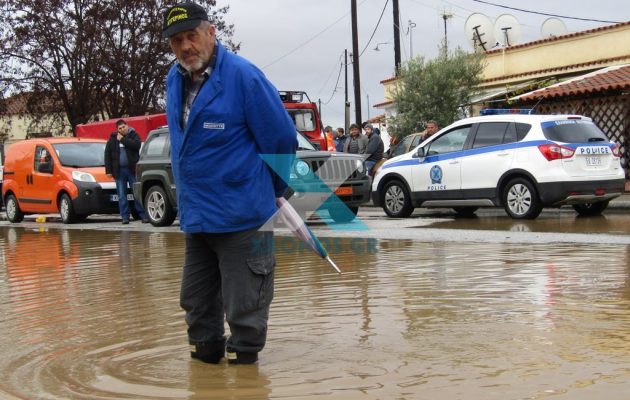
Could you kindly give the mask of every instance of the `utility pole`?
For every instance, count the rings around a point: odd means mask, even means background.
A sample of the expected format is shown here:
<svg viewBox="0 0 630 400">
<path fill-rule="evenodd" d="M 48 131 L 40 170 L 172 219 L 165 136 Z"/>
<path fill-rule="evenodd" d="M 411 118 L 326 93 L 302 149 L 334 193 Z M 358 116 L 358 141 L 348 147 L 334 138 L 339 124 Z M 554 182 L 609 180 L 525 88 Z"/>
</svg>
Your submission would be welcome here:
<svg viewBox="0 0 630 400">
<path fill-rule="evenodd" d="M 444 21 L 444 49 L 445 57 L 448 57 L 448 53 L 447 32 L 447 20 L 453 17 L 453 13 L 444 11 L 442 14 L 442 17 Z"/>
<path fill-rule="evenodd" d="M 352 28 L 353 52 L 353 70 L 354 86 L 355 108 L 355 116 L 357 124 L 361 124 L 362 120 L 361 113 L 361 102 L 360 79 L 359 56 L 358 34 L 357 21 L 357 5 L 356 0 L 351 0 Z"/>
<path fill-rule="evenodd" d="M 395 75 L 399 76 L 399 71 L 401 64 L 401 57 L 399 20 L 399 0 L 393 0 L 393 18 L 394 40 Z"/>
<path fill-rule="evenodd" d="M 318 111 L 320 119 L 323 120 L 322 115 L 322 107 L 321 107 L 322 105 L 321 98 L 318 98 Z"/>
<path fill-rule="evenodd" d="M 350 103 L 348 99 L 348 52 L 346 48 L 345 51 L 345 101 L 344 105 L 345 125 L 345 132 L 349 132 L 350 118 Z"/>
</svg>

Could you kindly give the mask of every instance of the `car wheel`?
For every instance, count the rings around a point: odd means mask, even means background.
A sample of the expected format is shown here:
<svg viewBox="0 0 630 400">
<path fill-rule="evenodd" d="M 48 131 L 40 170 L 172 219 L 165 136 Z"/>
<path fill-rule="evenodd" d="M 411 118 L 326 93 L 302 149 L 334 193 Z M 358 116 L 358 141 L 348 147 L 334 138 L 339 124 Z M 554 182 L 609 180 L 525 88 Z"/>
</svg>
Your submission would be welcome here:
<svg viewBox="0 0 630 400">
<path fill-rule="evenodd" d="M 503 203 L 505 210 L 510 217 L 514 219 L 534 219 L 542 212 L 542 205 L 534 186 L 529 180 L 522 178 L 515 178 L 507 184 L 503 192 Z"/>
<path fill-rule="evenodd" d="M 22 213 L 20 209 L 16 198 L 13 194 L 9 194 L 6 198 L 5 204 L 5 208 L 6 214 L 8 220 L 13 223 L 17 223 L 21 222 L 24 218 L 24 214 Z"/>
<path fill-rule="evenodd" d="M 353 221 L 356 217 L 359 207 L 336 207 L 328 209 L 330 216 L 335 222 L 342 223 L 347 223 Z"/>
<path fill-rule="evenodd" d="M 475 215 L 475 213 L 478 209 L 478 207 L 469 207 L 464 206 L 460 207 L 453 207 L 453 209 L 459 217 L 471 217 Z"/>
<path fill-rule="evenodd" d="M 610 201 L 603 201 L 601 202 L 589 203 L 581 204 L 577 204 L 573 205 L 574 210 L 581 216 L 595 216 L 600 215 L 607 207 Z"/>
<path fill-rule="evenodd" d="M 389 217 L 398 218 L 405 218 L 410 216 L 415 208 L 412 205 L 410 196 L 405 186 L 399 181 L 395 180 L 386 184 L 384 188 L 382 202 L 384 211 Z"/>
<path fill-rule="evenodd" d="M 162 187 L 158 185 L 153 185 L 148 191 L 145 198 L 145 212 L 150 222 L 154 226 L 168 226 L 172 224 L 175 219 L 176 215 L 175 211 L 171 205 L 166 193 Z"/>
<path fill-rule="evenodd" d="M 59 212 L 61 216 L 61 219 L 64 224 L 70 224 L 75 222 L 77 217 L 75 212 L 73 206 L 72 202 L 68 194 L 64 193 L 61 196 L 59 203 Z"/>
</svg>

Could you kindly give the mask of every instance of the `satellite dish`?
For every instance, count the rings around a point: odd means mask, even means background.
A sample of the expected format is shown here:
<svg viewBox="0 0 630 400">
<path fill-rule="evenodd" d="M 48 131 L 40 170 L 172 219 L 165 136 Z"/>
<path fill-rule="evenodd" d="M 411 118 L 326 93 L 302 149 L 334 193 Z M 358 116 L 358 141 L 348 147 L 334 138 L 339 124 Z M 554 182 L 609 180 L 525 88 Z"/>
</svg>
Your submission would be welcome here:
<svg viewBox="0 0 630 400">
<path fill-rule="evenodd" d="M 491 20 L 486 15 L 479 13 L 472 13 L 467 19 L 465 23 L 465 33 L 469 43 L 473 49 L 487 51 L 493 47 L 495 43 L 493 32 L 493 26 Z"/>
<path fill-rule="evenodd" d="M 552 17 L 545 20 L 541 27 L 541 34 L 543 39 L 552 38 L 564 35 L 568 33 L 567 27 L 563 21 L 557 18 Z"/>
<path fill-rule="evenodd" d="M 517 18 L 509 14 L 502 14 L 495 20 L 493 32 L 498 43 L 506 47 L 516 44 L 521 39 L 521 28 Z"/>
</svg>

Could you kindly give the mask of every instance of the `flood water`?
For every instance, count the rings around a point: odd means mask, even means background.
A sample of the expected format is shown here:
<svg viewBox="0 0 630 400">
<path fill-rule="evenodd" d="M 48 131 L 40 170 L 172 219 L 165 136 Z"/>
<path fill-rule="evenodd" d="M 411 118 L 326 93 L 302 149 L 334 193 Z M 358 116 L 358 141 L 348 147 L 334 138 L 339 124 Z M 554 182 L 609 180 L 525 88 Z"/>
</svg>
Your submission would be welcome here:
<svg viewBox="0 0 630 400">
<path fill-rule="evenodd" d="M 630 398 L 630 248 L 618 245 L 598 245 L 428 242 L 408 240 L 375 240 L 329 239 L 333 258 L 345 273 L 338 275 L 314 255 L 291 246 L 286 238 L 278 237 L 276 292 L 271 312 L 268 343 L 257 366 L 207 365 L 189 358 L 183 313 L 177 305 L 184 237 L 180 233 L 9 228 L 0 226 L 0 398 L 51 399 L 521 399 L 625 399 Z"/>
</svg>

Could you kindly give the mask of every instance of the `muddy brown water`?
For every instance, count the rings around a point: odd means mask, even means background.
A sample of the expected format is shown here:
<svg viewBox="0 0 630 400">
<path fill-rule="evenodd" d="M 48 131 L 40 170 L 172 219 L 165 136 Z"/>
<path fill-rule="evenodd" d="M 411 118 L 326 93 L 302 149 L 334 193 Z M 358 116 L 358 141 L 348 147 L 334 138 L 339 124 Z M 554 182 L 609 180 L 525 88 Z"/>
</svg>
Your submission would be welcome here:
<svg viewBox="0 0 630 400">
<path fill-rule="evenodd" d="M 383 240 L 370 242 L 348 239 L 329 239 L 333 258 L 344 271 L 340 277 L 316 256 L 291 246 L 287 238 L 278 237 L 276 292 L 271 314 L 268 343 L 257 366 L 208 365 L 189 359 L 183 316 L 178 304 L 183 235 L 172 232 L 147 232 L 33 229 L 0 227 L 0 398 L 49 399 L 589 399 L 626 399 L 630 397 L 630 250 L 627 246 L 597 245 L 488 244 Z"/>
</svg>

